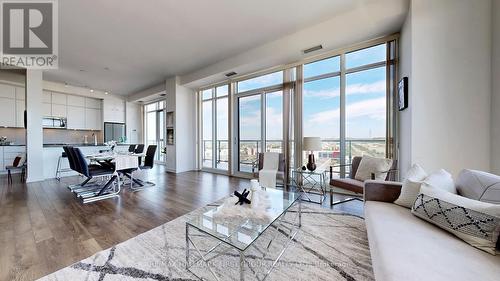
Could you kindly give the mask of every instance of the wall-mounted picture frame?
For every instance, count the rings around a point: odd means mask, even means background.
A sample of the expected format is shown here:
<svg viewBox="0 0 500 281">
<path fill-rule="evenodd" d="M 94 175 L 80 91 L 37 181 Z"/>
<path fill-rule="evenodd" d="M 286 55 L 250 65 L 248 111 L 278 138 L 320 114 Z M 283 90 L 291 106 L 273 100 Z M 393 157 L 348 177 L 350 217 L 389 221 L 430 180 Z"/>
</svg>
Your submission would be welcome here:
<svg viewBox="0 0 500 281">
<path fill-rule="evenodd" d="M 398 86 L 398 107 L 399 111 L 401 111 L 407 108 L 408 108 L 408 77 L 404 77 L 399 81 Z"/>
</svg>

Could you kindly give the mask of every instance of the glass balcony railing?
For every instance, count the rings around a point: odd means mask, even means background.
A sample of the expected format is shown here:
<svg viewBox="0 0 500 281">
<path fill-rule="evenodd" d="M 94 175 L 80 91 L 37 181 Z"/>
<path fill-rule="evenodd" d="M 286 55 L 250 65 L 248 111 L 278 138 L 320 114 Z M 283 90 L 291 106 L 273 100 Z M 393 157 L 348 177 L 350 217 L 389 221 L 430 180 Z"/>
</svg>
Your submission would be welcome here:
<svg viewBox="0 0 500 281">
<path fill-rule="evenodd" d="M 336 139 L 323 139 L 322 151 L 314 151 L 317 169 L 329 170 L 329 167 L 333 165 L 335 174 L 342 177 L 349 173 L 349 165 L 344 168 L 344 174 L 341 174 L 341 163 L 340 140 Z M 348 139 L 346 143 L 345 164 L 351 163 L 353 157 L 367 155 L 375 157 L 385 157 L 386 153 L 386 143 L 385 139 Z M 213 156 L 212 140 L 203 140 L 203 149 L 202 153 L 203 157 L 203 167 L 215 168 L 224 170 L 228 170 L 229 154 L 228 140 L 222 140 L 216 141 L 216 152 Z M 263 146 L 261 140 L 240 140 L 239 145 L 239 171 L 252 173 L 256 163 L 258 154 L 263 151 Z M 265 147 L 265 151 L 278 152 L 282 152 L 283 146 L 283 142 L 279 140 L 266 141 Z M 307 163 L 307 156 L 308 152 L 303 152 L 303 164 Z M 213 167 L 213 157 L 215 157 L 215 167 Z"/>
</svg>

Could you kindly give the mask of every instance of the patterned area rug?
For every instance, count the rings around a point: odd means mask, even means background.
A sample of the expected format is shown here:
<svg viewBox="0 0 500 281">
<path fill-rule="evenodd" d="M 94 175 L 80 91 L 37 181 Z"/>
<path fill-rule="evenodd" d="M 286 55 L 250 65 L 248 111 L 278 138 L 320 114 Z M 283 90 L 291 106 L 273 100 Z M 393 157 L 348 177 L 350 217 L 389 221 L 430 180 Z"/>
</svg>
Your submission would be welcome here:
<svg viewBox="0 0 500 281">
<path fill-rule="evenodd" d="M 313 204 L 302 203 L 302 228 L 266 280 L 374 280 L 364 220 L 356 216 L 342 213 L 336 213 Z M 38 280 L 199 280 L 196 276 L 185 269 L 185 222 L 195 214 L 206 211 L 209 205 L 176 219 L 81 261 Z M 255 243 L 256 247 L 248 248 L 246 255 L 250 267 L 245 269 L 245 280 L 261 280 L 287 241 L 287 233 L 282 229 L 278 230 L 273 224 Z M 216 257 L 209 262 L 214 268 L 220 280 L 239 280 L 239 255 L 235 250 L 225 251 L 222 247 Z M 191 270 L 204 280 L 215 280 L 203 262 L 196 262 L 197 253 L 192 250 L 190 263 L 195 262 Z M 205 252 L 217 243 L 213 240 L 198 234 L 195 242 L 200 245 L 201 251 Z M 295 205 L 290 212 L 290 220 L 297 209 Z M 264 250 L 272 239 L 270 250 Z"/>
</svg>

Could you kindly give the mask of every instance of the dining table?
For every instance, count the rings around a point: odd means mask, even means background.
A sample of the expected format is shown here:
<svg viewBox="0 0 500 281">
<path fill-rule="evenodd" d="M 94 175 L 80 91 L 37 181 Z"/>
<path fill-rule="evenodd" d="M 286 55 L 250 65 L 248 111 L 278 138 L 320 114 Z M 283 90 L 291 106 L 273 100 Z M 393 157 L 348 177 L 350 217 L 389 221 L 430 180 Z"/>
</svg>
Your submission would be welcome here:
<svg viewBox="0 0 500 281">
<path fill-rule="evenodd" d="M 102 166 L 113 168 L 116 172 L 130 179 L 131 185 L 135 183 L 140 187 L 144 187 L 146 183 L 140 179 L 133 177 L 132 173 L 137 170 L 140 170 L 140 164 L 142 157 L 146 157 L 145 153 L 121 152 L 116 152 L 108 151 L 106 152 L 86 155 L 86 158 L 92 163 L 96 163 Z"/>
</svg>

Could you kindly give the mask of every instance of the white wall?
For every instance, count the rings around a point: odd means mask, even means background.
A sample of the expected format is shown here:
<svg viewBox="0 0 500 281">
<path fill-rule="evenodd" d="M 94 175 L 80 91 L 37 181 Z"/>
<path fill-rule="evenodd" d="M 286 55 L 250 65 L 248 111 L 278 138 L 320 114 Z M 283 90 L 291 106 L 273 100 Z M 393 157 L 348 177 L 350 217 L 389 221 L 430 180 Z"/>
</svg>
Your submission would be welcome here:
<svg viewBox="0 0 500 281">
<path fill-rule="evenodd" d="M 493 18 L 492 35 L 492 99 L 491 106 L 492 112 L 491 119 L 491 170 L 493 173 L 500 174 L 500 1 L 494 0 L 493 3 L 492 12 Z"/>
<path fill-rule="evenodd" d="M 412 100 L 413 96 L 412 90 L 412 77 L 411 73 L 412 59 L 411 23 L 411 12 L 409 12 L 402 29 L 400 38 L 399 53 L 400 57 L 399 70 L 400 71 L 399 75 L 400 79 L 404 77 L 408 77 L 409 83 L 408 95 L 409 99 L 409 107 L 403 111 L 399 112 L 399 120 L 398 124 L 399 138 L 399 163 L 400 177 L 404 178 L 411 165 L 411 114 L 413 104 Z"/>
<path fill-rule="evenodd" d="M 196 169 L 196 104 L 195 91 L 189 88 L 179 85 L 179 77 L 171 77 L 166 80 L 166 94 L 167 112 L 174 111 L 174 145 L 167 145 L 167 155 L 166 168 L 168 171 L 177 173 L 194 170 Z"/>
<path fill-rule="evenodd" d="M 196 166 L 196 115 L 197 109 L 196 104 L 195 91 L 184 86 L 177 85 L 176 90 L 175 128 L 176 128 L 175 138 L 176 148 L 176 172 L 181 172 L 195 170 Z"/>
<path fill-rule="evenodd" d="M 142 105 L 130 102 L 126 102 L 126 133 L 128 137 L 128 143 L 131 143 L 135 144 L 143 142 L 143 138 L 142 134 L 143 130 L 143 120 Z"/>
<path fill-rule="evenodd" d="M 27 70 L 26 75 L 26 99 L 27 121 L 27 128 L 26 132 L 27 136 L 26 142 L 27 160 L 27 182 L 35 182 L 44 180 L 43 163 L 43 140 L 42 117 L 42 93 L 43 89 L 42 72 L 41 70 Z"/>
<path fill-rule="evenodd" d="M 409 35 L 411 39 L 410 56 L 411 69 L 410 70 L 411 78 L 409 82 L 411 91 L 409 116 L 400 115 L 401 127 L 408 126 L 411 130 L 409 139 L 402 138 L 402 147 L 411 147 L 410 159 L 405 159 L 401 167 L 407 167 L 412 163 L 419 163 L 429 172 L 443 167 L 456 175 L 463 168 L 490 170 L 490 130 L 491 62 L 491 1 L 445 0 L 420 0 L 411 2 L 411 30 L 404 32 L 403 37 Z M 402 60 L 409 60 L 404 48 Z"/>
</svg>

